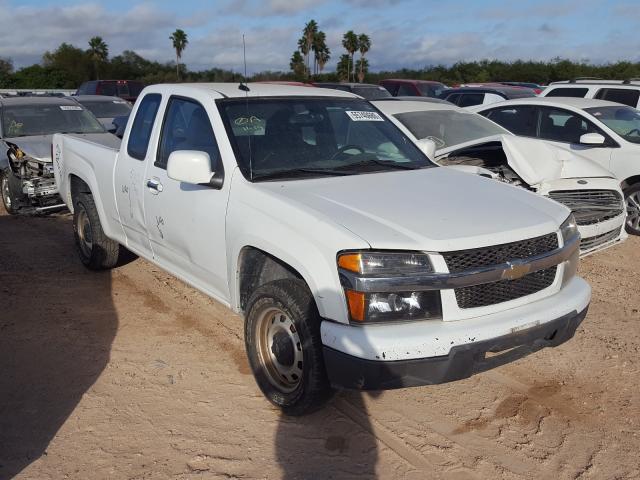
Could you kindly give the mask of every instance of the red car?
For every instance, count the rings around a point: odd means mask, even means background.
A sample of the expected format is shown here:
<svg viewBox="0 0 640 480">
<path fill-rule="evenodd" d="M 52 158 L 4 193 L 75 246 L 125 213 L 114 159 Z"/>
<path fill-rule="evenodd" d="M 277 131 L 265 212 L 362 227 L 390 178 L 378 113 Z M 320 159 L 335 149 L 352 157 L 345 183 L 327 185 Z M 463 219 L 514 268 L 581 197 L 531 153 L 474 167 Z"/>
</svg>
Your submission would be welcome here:
<svg viewBox="0 0 640 480">
<path fill-rule="evenodd" d="M 84 82 L 77 90 L 76 95 L 102 95 L 119 97 L 128 101 L 134 103 L 145 85 L 142 82 L 129 80 L 97 80 Z"/>
<path fill-rule="evenodd" d="M 449 87 L 439 82 L 422 80 L 400 79 L 387 79 L 379 82 L 379 84 L 387 89 L 392 96 L 413 96 L 438 97 Z"/>
</svg>

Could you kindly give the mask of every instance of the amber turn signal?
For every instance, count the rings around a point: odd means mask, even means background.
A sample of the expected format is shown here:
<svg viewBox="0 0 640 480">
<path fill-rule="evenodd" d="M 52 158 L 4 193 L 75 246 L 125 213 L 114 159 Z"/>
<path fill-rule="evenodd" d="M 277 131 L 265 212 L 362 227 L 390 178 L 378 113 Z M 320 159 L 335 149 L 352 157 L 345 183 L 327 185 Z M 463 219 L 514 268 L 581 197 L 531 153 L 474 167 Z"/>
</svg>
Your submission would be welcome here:
<svg viewBox="0 0 640 480">
<path fill-rule="evenodd" d="M 361 272 L 361 263 L 362 255 L 359 253 L 349 253 L 343 254 L 338 258 L 338 266 L 343 269 L 357 273 Z"/>
<path fill-rule="evenodd" d="M 347 297 L 351 319 L 357 321 L 361 322 L 365 320 L 365 303 L 366 297 L 365 293 L 355 291 L 351 290 L 346 290 Z"/>
</svg>

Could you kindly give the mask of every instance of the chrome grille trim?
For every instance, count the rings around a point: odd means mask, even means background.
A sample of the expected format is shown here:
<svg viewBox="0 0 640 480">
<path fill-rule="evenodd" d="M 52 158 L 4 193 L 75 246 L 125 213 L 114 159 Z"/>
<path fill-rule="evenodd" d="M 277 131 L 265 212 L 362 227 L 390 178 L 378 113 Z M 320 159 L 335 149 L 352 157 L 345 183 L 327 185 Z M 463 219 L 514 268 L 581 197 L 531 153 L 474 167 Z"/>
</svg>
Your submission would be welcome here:
<svg viewBox="0 0 640 480">
<path fill-rule="evenodd" d="M 616 239 L 620 234 L 622 228 L 617 228 L 613 230 L 599 235 L 598 235 L 581 239 L 580 245 L 580 249 L 583 251 L 589 250 L 597 247 Z"/>
<path fill-rule="evenodd" d="M 566 206 L 572 211 L 578 225 L 583 226 L 599 223 L 616 217 L 622 214 L 624 210 L 624 204 L 623 199 L 619 192 L 612 190 L 559 190 L 549 192 L 548 197 L 553 200 Z"/>
</svg>

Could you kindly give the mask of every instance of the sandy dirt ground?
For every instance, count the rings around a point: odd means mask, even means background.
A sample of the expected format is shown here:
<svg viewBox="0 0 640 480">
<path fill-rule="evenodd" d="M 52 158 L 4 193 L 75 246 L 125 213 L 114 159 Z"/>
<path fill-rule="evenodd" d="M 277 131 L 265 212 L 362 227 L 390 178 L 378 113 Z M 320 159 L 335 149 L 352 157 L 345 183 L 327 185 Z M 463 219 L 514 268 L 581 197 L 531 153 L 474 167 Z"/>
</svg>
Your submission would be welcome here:
<svg viewBox="0 0 640 480">
<path fill-rule="evenodd" d="M 340 393 L 325 410 L 304 418 L 285 418 L 265 401 L 253 381 L 244 353 L 241 318 L 145 261 L 139 260 L 108 273 L 86 272 L 75 255 L 69 214 L 42 218 L 0 216 L 0 221 L 0 479 L 230 479 L 634 479 L 640 477 L 640 239 L 632 238 L 624 245 L 584 260 L 580 271 L 593 285 L 594 295 L 589 314 L 573 340 L 556 349 L 544 349 L 516 362 L 456 383 L 372 394 Z"/>
</svg>

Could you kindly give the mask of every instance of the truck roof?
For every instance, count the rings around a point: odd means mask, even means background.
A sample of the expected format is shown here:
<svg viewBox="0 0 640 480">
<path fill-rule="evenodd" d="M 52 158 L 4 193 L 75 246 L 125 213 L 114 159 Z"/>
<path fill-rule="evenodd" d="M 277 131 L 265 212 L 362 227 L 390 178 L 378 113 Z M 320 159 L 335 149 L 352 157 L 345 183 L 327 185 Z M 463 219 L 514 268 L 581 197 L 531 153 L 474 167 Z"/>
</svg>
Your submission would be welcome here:
<svg viewBox="0 0 640 480">
<path fill-rule="evenodd" d="M 241 83 L 236 82 L 232 83 L 197 83 L 163 84 L 153 85 L 144 89 L 145 92 L 151 91 L 161 93 L 171 94 L 180 93 L 187 94 L 194 91 L 217 93 L 225 97 L 231 98 L 258 97 L 277 97 L 300 96 L 358 98 L 358 96 L 351 93 L 342 91 L 312 87 L 261 83 L 249 83 L 243 84 L 248 87 L 248 91 L 239 88 Z"/>
</svg>

